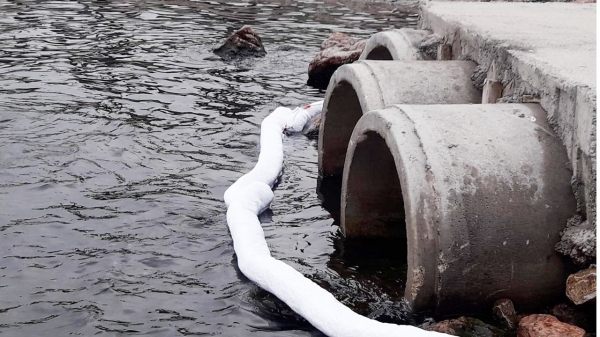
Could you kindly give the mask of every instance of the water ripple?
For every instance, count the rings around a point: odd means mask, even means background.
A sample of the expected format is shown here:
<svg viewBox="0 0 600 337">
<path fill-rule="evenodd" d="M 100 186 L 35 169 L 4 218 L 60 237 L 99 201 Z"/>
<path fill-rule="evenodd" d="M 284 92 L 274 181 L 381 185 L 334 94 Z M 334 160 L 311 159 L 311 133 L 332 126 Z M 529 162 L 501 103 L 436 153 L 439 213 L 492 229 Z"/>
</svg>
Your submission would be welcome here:
<svg viewBox="0 0 600 337">
<path fill-rule="evenodd" d="M 384 29 L 414 25 L 417 19 L 416 8 L 406 8 L 398 12 L 388 3 L 353 1 L 205 1 L 171 0 L 109 1 L 70 1 L 0 0 L 0 189 L 0 290 L 3 302 L 0 311 L 0 333 L 12 336 L 120 335 L 195 336 L 201 335 L 322 336 L 313 327 L 273 296 L 255 286 L 238 270 L 221 197 L 228 186 L 253 166 L 258 153 L 259 123 L 277 105 L 295 106 L 322 99 L 324 92 L 306 86 L 306 68 L 324 38 L 333 30 L 363 37 Z M 320 205 L 314 190 L 316 182 L 316 140 L 296 135 L 285 140 L 285 151 L 288 158 L 272 210 L 261 216 L 273 255 L 300 270 L 359 312 L 375 317 L 397 299 L 395 278 L 384 275 L 356 257 L 344 255 L 336 225 Z M 210 50 L 241 24 L 251 24 L 260 33 L 268 53 L 265 58 L 226 63 L 214 56 Z M 393 316 L 396 322 L 411 322 L 407 317 Z"/>
</svg>

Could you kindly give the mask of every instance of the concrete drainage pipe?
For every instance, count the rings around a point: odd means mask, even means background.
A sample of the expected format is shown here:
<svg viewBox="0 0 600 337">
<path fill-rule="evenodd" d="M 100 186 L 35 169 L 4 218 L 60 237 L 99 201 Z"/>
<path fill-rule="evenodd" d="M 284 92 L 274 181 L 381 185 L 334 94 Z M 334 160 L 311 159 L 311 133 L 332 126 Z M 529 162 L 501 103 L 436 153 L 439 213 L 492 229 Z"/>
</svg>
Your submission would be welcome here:
<svg viewBox="0 0 600 337">
<path fill-rule="evenodd" d="M 544 111 L 537 105 L 513 104 L 489 105 L 396 105 L 382 110 L 369 112 L 360 119 L 350 139 L 342 184 L 341 227 L 347 237 L 393 236 L 407 246 L 407 280 L 405 296 L 415 310 L 434 308 L 441 314 L 470 314 L 489 311 L 496 298 L 509 297 L 522 311 L 533 305 L 538 307 L 563 295 L 568 270 L 563 260 L 553 249 L 568 218 L 575 213 L 576 207 L 570 184 L 571 173 L 565 164 L 568 160 L 564 146 L 547 125 Z"/>
<path fill-rule="evenodd" d="M 481 93 L 472 85 L 470 77 L 475 68 L 475 64 L 469 61 L 408 61 L 404 62 L 374 61 L 360 61 L 353 64 L 341 66 L 334 74 L 327 89 L 322 116 L 319 141 L 319 169 L 321 176 L 341 175 L 349 140 L 355 125 L 363 114 L 371 110 L 382 109 L 393 104 L 442 104 L 481 103 Z"/>
<path fill-rule="evenodd" d="M 419 60 L 425 59 L 418 48 L 419 43 L 426 37 L 432 33 L 429 31 L 404 28 L 400 29 L 387 31 L 376 33 L 370 37 L 360 57 L 361 60 L 396 60 L 400 61 Z"/>
</svg>

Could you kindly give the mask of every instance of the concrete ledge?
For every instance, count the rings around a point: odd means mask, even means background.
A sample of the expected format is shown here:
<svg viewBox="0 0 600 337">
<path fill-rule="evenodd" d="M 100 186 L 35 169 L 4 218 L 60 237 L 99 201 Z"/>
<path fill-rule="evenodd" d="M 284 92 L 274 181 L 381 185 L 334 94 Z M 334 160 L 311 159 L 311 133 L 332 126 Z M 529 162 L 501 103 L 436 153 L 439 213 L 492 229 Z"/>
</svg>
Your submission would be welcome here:
<svg viewBox="0 0 600 337">
<path fill-rule="evenodd" d="M 428 29 L 443 37 L 446 45 L 450 47 L 452 58 L 460 60 L 467 59 L 477 63 L 480 80 L 487 79 L 500 83 L 504 89 L 500 102 L 524 102 L 527 97 L 538 97 L 539 102 L 546 112 L 549 123 L 566 146 L 570 165 L 573 172 L 572 182 L 579 206 L 578 211 L 595 226 L 596 218 L 596 20 L 596 4 L 556 3 L 496 3 L 428 2 L 422 7 L 421 28 Z M 491 79 L 488 73 L 495 67 Z"/>
</svg>

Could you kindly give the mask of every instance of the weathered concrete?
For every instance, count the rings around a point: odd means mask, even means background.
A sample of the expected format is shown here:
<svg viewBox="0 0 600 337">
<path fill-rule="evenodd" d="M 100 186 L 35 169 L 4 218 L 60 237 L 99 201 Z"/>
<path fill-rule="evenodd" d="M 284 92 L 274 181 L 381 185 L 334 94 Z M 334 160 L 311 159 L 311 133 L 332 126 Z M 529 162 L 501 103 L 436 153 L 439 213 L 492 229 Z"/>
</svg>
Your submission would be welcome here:
<svg viewBox="0 0 600 337">
<path fill-rule="evenodd" d="M 340 174 L 343 169 L 348 144 L 353 128 L 363 114 L 369 111 L 400 103 L 423 104 L 445 103 L 449 104 L 470 103 L 480 103 L 481 93 L 471 85 L 470 77 L 476 65 L 468 61 L 429 62 L 417 61 L 396 62 L 382 61 L 360 61 L 353 64 L 340 67 L 332 78 L 325 97 L 319 141 L 319 169 L 321 176 L 326 176 Z"/>
<path fill-rule="evenodd" d="M 422 60 L 432 59 L 420 51 L 419 46 L 422 40 L 432 33 L 425 30 L 419 30 L 404 28 L 400 29 L 381 32 L 375 34 L 370 37 L 360 57 L 361 60 L 397 60 L 401 61 Z"/>
<path fill-rule="evenodd" d="M 346 236 L 395 236 L 407 243 L 408 272 L 405 296 L 414 309 L 436 308 L 439 313 L 468 314 L 490 309 L 497 298 L 510 298 L 522 310 L 540 306 L 564 294 L 565 280 L 569 271 L 564 258 L 553 250 L 566 221 L 577 208 L 570 186 L 571 173 L 564 164 L 567 160 L 565 148 L 547 124 L 544 111 L 536 104 L 495 104 L 490 105 L 396 105 L 364 114 L 356 126 L 349 143 L 342 184 L 341 213 L 341 227 Z"/>
<path fill-rule="evenodd" d="M 595 252 L 596 206 L 596 4 L 555 3 L 500 3 L 428 2 L 423 5 L 420 25 L 421 29 L 429 29 L 441 37 L 450 48 L 452 59 L 466 59 L 475 61 L 479 66 L 474 78 L 476 86 L 483 85 L 483 80 L 488 79 L 490 84 L 501 84 L 503 91 L 499 102 L 524 102 L 528 99 L 537 100 L 546 111 L 549 123 L 566 146 L 572 174 L 572 186 L 578 202 L 578 212 L 586 219 L 594 234 L 593 240 L 578 240 L 582 243 L 572 252 Z M 572 255 L 573 259 L 581 259 L 581 256 Z"/>
</svg>

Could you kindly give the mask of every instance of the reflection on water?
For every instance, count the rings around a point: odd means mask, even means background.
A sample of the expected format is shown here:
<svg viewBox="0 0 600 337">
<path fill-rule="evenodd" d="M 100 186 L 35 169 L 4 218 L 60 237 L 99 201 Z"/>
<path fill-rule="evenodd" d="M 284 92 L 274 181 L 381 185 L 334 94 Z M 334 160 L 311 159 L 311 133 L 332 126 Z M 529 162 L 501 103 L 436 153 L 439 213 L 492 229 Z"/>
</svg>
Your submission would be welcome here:
<svg viewBox="0 0 600 337">
<path fill-rule="evenodd" d="M 306 67 L 323 39 L 334 30 L 364 37 L 383 29 L 413 25 L 416 21 L 415 8 L 393 13 L 394 7 L 384 3 L 321 1 L 102 1 L 0 1 L 0 295 L 0 333 L 10 336 L 123 335 L 250 335 L 299 336 L 320 334 L 274 297 L 256 287 L 239 272 L 225 220 L 223 192 L 238 177 L 252 168 L 257 156 L 258 127 L 262 119 L 277 105 L 295 106 L 323 98 L 323 92 L 306 87 Z M 263 215 L 265 234 L 274 255 L 333 291 L 334 295 L 364 315 L 400 321 L 405 318 L 388 314 L 399 304 L 380 275 L 336 251 L 337 229 L 328 213 L 321 207 L 316 194 L 316 140 L 294 135 L 284 141 L 287 158 L 270 217 Z M 225 64 L 210 52 L 217 42 L 242 24 L 252 24 L 261 36 L 269 54 L 264 58 Z"/>
</svg>

